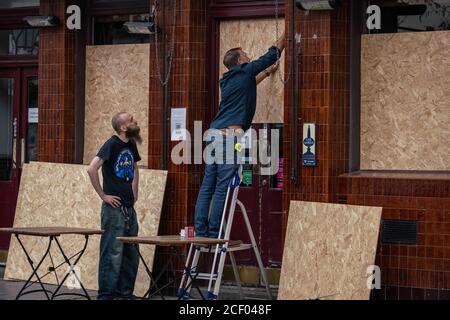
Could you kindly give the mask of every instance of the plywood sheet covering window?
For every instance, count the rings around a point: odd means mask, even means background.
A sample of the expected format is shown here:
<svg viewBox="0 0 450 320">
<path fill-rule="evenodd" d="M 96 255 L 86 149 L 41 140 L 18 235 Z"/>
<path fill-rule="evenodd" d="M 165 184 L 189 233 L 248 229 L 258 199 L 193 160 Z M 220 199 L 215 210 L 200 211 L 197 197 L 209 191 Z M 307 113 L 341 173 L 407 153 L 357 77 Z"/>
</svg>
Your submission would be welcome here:
<svg viewBox="0 0 450 320">
<path fill-rule="evenodd" d="M 219 78 L 222 78 L 223 73 L 228 70 L 223 64 L 223 57 L 228 50 L 237 47 L 242 47 L 245 52 L 247 52 L 250 58 L 255 59 L 266 53 L 269 47 L 273 45 L 276 39 L 276 19 L 248 19 L 244 20 L 220 21 L 220 41 L 219 70 Z M 284 53 L 283 51 L 280 68 L 277 73 L 264 80 L 258 87 L 257 104 L 256 112 L 253 123 L 283 123 L 284 85 L 279 76 L 280 72 L 284 73 Z M 284 30 L 284 20 L 279 19 L 279 32 L 278 36 L 280 36 Z"/>
<path fill-rule="evenodd" d="M 18 201 L 15 217 L 14 227 L 47 227 L 56 226 L 101 229 L 100 219 L 101 201 L 91 185 L 87 172 L 87 166 L 77 165 L 39 163 L 32 163 L 25 165 L 22 175 Z M 139 236 L 157 236 L 167 175 L 166 171 L 145 170 L 141 169 L 140 174 L 139 199 L 136 205 L 139 225 Z M 87 289 L 98 290 L 98 280 L 99 248 L 100 236 L 91 236 L 86 252 L 79 263 L 81 279 Z M 26 280 L 31 273 L 29 265 L 16 239 L 12 237 L 9 251 L 6 269 L 5 278 L 12 279 Z M 39 261 L 48 245 L 48 239 L 22 236 L 23 242 L 34 261 Z M 63 248 L 68 255 L 78 252 L 84 244 L 84 236 L 62 235 L 60 239 Z M 139 269 L 136 285 L 135 294 L 143 295 L 149 287 L 148 277 L 141 262 Z M 139 249 L 148 260 L 150 269 L 153 265 L 154 251 L 154 246 L 143 246 Z M 62 263 L 63 259 L 54 243 L 51 252 L 55 265 Z M 48 257 L 40 268 L 40 275 L 45 274 L 51 265 Z M 42 280 L 47 283 L 56 284 L 55 277 L 51 274 Z M 66 268 L 61 268 L 58 272 L 60 281 Z"/>
<path fill-rule="evenodd" d="M 368 274 L 366 273 L 369 266 L 374 265 L 382 208 L 295 201 L 291 200 L 279 288 L 278 299 L 285 300 L 310 299 L 333 300 L 369 300 L 370 291 L 367 286 Z"/>
<path fill-rule="evenodd" d="M 138 148 L 142 159 L 141 165 L 148 166 L 148 120 L 149 98 L 149 44 L 132 44 L 127 45 L 90 46 L 86 47 L 86 95 L 85 120 L 84 163 L 88 164 L 105 141 L 114 134 L 111 124 L 111 119 L 115 113 L 124 111 L 133 114 L 141 129 L 141 134 L 143 138 L 143 144 Z"/>
<path fill-rule="evenodd" d="M 450 170 L 450 31 L 443 32 L 433 32 L 366 35 L 362 36 L 362 55 L 361 74 L 362 78 L 361 107 L 361 169 L 406 170 Z"/>
</svg>

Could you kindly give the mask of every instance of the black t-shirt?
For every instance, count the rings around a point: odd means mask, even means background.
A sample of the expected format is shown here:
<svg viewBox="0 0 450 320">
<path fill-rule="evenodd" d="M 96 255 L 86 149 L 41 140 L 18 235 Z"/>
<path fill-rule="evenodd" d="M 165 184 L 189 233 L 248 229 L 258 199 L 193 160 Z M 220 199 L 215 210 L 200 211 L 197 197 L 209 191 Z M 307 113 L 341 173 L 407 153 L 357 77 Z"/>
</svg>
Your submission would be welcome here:
<svg viewBox="0 0 450 320">
<path fill-rule="evenodd" d="M 125 143 L 116 136 L 112 136 L 101 148 L 98 153 L 97 156 L 105 162 L 102 167 L 103 181 L 103 190 L 105 194 L 120 197 L 123 206 L 132 207 L 134 203 L 134 196 L 132 188 L 132 184 L 134 177 L 134 164 L 140 161 L 141 159 L 135 144 L 131 142 Z"/>
</svg>

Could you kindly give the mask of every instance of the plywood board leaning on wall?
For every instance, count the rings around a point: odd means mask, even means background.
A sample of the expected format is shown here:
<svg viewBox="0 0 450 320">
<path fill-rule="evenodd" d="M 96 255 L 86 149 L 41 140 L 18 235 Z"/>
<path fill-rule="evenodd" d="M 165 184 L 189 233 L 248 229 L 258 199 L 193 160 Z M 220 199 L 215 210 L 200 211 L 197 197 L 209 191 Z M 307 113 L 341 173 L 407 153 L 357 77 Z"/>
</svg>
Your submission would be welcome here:
<svg viewBox="0 0 450 320">
<path fill-rule="evenodd" d="M 361 170 L 450 170 L 450 62 L 450 30 L 441 32 L 426 32 L 368 35 L 362 36 L 361 87 Z"/>
<path fill-rule="evenodd" d="M 23 171 L 15 217 L 14 227 L 47 227 L 56 226 L 101 229 L 100 223 L 101 201 L 91 185 L 87 172 L 87 166 L 61 164 L 39 163 L 25 164 Z M 145 170 L 141 168 L 140 173 L 139 199 L 136 205 L 138 217 L 140 236 L 157 236 L 167 175 L 166 171 Z M 86 252 L 78 264 L 82 281 L 87 289 L 97 290 L 100 236 L 95 236 L 90 238 Z M 12 237 L 6 266 L 5 279 L 26 280 L 30 274 L 30 267 L 16 239 Z M 34 261 L 38 261 L 45 251 L 49 239 L 22 236 L 22 240 Z M 84 242 L 83 236 L 61 236 L 61 244 L 68 254 L 74 254 L 80 250 Z M 141 262 L 139 269 L 136 285 L 135 294 L 143 295 L 148 288 L 149 282 L 148 277 Z M 153 266 L 154 246 L 143 246 L 140 250 L 149 263 L 149 268 Z M 52 255 L 55 265 L 62 263 L 63 259 L 56 246 L 52 246 Z M 41 275 L 46 273 L 50 264 L 48 257 L 39 270 Z M 42 280 L 47 283 L 56 284 L 55 278 L 52 274 Z M 61 268 L 58 273 L 60 281 L 66 268 Z"/>
<path fill-rule="evenodd" d="M 295 201 L 291 201 L 290 205 L 280 281 L 278 299 L 283 300 L 302 300 L 307 299 L 338 300 L 364 300 L 369 299 L 370 293 L 367 283 L 369 276 L 367 268 L 374 265 L 379 232 L 382 208 Z"/>
<path fill-rule="evenodd" d="M 141 135 L 144 143 L 138 148 L 142 159 L 139 165 L 148 166 L 148 120 L 149 98 L 149 44 L 130 44 L 126 45 L 86 46 L 86 94 L 85 119 L 84 163 L 89 164 L 102 144 L 114 134 L 110 121 L 115 113 L 124 111 L 133 114 L 141 129 Z"/>
<path fill-rule="evenodd" d="M 228 50 L 237 47 L 241 47 L 252 59 L 256 59 L 265 53 L 276 41 L 276 19 L 269 19 L 224 20 L 220 22 L 220 30 L 219 71 L 219 78 L 222 78 L 223 73 L 228 70 L 223 64 L 223 57 Z M 280 67 L 276 74 L 271 75 L 269 79 L 265 79 L 258 87 L 257 92 L 257 108 L 253 123 L 283 123 L 284 90 L 284 85 L 278 73 L 284 73 L 284 53 L 283 51 Z M 280 36 L 284 30 L 284 20 L 280 19 L 278 25 L 279 32 L 278 36 Z"/>
</svg>

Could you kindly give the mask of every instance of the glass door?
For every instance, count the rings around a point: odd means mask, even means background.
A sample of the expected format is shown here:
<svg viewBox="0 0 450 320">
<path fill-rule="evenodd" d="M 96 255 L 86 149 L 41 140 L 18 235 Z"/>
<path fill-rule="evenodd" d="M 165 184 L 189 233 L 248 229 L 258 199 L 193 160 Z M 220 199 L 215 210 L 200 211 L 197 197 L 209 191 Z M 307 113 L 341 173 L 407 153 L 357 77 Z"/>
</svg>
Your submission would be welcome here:
<svg viewBox="0 0 450 320">
<path fill-rule="evenodd" d="M 239 198 L 245 206 L 262 258 L 265 267 L 280 267 L 282 258 L 281 236 L 282 230 L 282 206 L 283 172 L 282 135 L 283 124 L 253 124 L 252 128 L 256 131 L 256 136 L 251 138 L 252 142 L 246 145 L 242 181 L 239 192 Z M 231 238 L 241 240 L 247 243 L 251 243 L 243 220 L 240 213 L 235 216 Z M 236 252 L 236 259 L 239 265 L 257 265 L 253 254 L 242 253 Z M 241 211 L 236 207 L 236 213 Z M 262 157 L 263 153 L 267 157 Z"/>
<path fill-rule="evenodd" d="M 37 161 L 38 143 L 37 139 L 38 125 L 38 87 L 37 68 L 16 68 L 14 69 L 0 70 L 0 227 L 12 227 L 13 224 L 22 168 L 25 162 L 33 161 Z M 0 250 L 7 250 L 9 246 L 9 236 L 0 235 Z"/>
<path fill-rule="evenodd" d="M 19 176 L 18 169 L 18 160 L 20 156 L 19 146 L 19 119 L 20 101 L 19 97 L 20 85 L 20 71 L 12 70 L 10 71 L 0 71 L 0 191 L 0 227 L 11 227 L 14 219 L 14 214 L 18 191 L 18 180 Z M 7 245 L 10 237 L 0 236 L 0 250 L 7 249 Z"/>
<path fill-rule="evenodd" d="M 13 177 L 13 168 L 15 168 L 16 162 L 15 164 L 16 157 L 13 156 L 15 139 L 14 134 L 14 105 L 13 101 L 14 93 L 14 78 L 0 76 L 0 181 L 11 181 Z"/>
<path fill-rule="evenodd" d="M 22 73 L 22 96 L 23 102 L 21 103 L 22 107 L 21 136 L 21 140 L 20 142 L 23 162 L 27 163 L 38 160 L 38 124 L 39 120 L 38 113 L 38 77 L 36 69 L 24 69 Z"/>
</svg>

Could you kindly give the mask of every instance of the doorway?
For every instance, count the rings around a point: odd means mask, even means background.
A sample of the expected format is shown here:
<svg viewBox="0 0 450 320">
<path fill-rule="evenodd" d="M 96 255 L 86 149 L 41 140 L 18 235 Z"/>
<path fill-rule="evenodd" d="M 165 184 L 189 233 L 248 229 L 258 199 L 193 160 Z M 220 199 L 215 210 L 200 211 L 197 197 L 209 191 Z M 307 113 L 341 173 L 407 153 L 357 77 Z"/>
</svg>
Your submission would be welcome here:
<svg viewBox="0 0 450 320">
<path fill-rule="evenodd" d="M 264 266 L 271 268 L 281 267 L 282 257 L 282 205 L 283 173 L 282 134 L 283 124 L 253 124 L 252 128 L 256 134 L 250 147 L 245 150 L 245 157 L 243 161 L 250 162 L 243 165 L 243 175 L 238 198 L 245 206 L 261 256 Z M 251 243 L 238 205 L 232 231 L 231 238 L 241 240 L 245 243 Z M 256 266 L 257 262 L 253 254 L 239 251 L 235 253 L 238 264 Z M 253 161 L 259 150 L 265 153 L 272 162 L 263 161 L 258 157 L 257 161 Z M 276 135 L 279 141 L 272 141 L 272 135 L 277 131 Z M 275 171 L 269 173 L 270 165 Z M 276 143 L 278 151 L 274 151 Z"/>
<path fill-rule="evenodd" d="M 281 75 L 275 74 L 259 84 L 257 90 L 257 106 L 252 126 L 254 134 L 250 150 L 245 150 L 253 155 L 251 160 L 243 168 L 243 179 L 239 193 L 239 199 L 245 205 L 263 263 L 266 268 L 280 268 L 282 260 L 282 201 L 283 177 L 282 133 L 284 117 L 283 111 L 284 97 L 284 86 Z M 234 47 L 241 47 L 255 60 L 267 51 L 284 29 L 284 21 L 275 19 L 269 15 L 265 17 L 237 17 L 233 19 L 217 19 L 216 28 L 216 51 L 213 56 L 215 68 L 211 68 L 211 77 L 215 78 L 214 84 L 218 84 L 221 77 L 227 71 L 222 61 L 226 51 Z M 237 207 L 231 238 L 242 240 L 245 244 L 250 242 L 245 225 Z M 275 155 L 270 152 L 265 153 L 276 163 L 265 164 L 258 155 L 262 141 L 267 141 L 269 145 L 278 144 L 278 157 L 272 159 Z M 257 266 L 257 261 L 253 254 L 246 252 L 236 252 L 236 260 L 240 266 Z M 212 118 L 217 112 L 217 108 L 220 103 L 220 93 L 219 86 L 211 86 L 211 92 L 215 92 L 216 99 L 212 104 Z M 278 141 L 271 141 L 271 134 L 274 129 L 278 131 Z M 266 172 L 267 167 L 281 167 L 281 169 L 271 173 Z M 282 54 L 280 70 L 284 70 L 284 59 Z"/>
<path fill-rule="evenodd" d="M 37 68 L 13 68 L 9 69 L 0 69 L 0 190 L 0 227 L 12 227 L 13 224 L 22 168 L 24 163 L 37 160 L 38 144 L 37 138 L 38 130 L 38 73 Z M 2 236 L 0 238 L 0 250 L 7 250 L 9 246 L 9 236 Z"/>
</svg>

